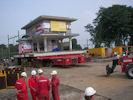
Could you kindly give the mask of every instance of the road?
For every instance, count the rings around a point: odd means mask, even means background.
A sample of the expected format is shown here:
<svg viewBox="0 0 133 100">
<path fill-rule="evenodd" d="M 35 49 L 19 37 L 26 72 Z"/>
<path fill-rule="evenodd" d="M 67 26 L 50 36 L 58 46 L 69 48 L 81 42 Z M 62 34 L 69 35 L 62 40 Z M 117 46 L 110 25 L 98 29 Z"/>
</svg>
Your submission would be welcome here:
<svg viewBox="0 0 133 100">
<path fill-rule="evenodd" d="M 50 74 L 52 70 L 57 70 L 60 81 L 63 86 L 60 87 L 60 92 L 61 98 L 65 98 L 65 96 L 66 94 L 68 98 L 73 93 L 76 95 L 82 94 L 83 97 L 83 92 L 85 89 L 85 88 L 90 86 L 95 88 L 97 92 L 98 95 L 104 96 L 112 99 L 113 100 L 133 100 L 133 94 L 132 96 L 133 90 L 133 80 L 127 78 L 125 74 L 126 73 L 121 73 L 121 67 L 118 65 L 116 68 L 115 73 L 113 73 L 110 77 L 106 77 L 106 74 L 105 67 L 108 63 L 111 67 L 111 62 L 109 61 L 99 61 L 97 62 L 93 62 L 85 64 L 81 64 L 73 66 L 64 67 L 60 66 L 52 67 L 51 68 L 45 67 L 41 68 L 44 70 L 44 76 L 48 77 L 49 79 L 51 78 Z M 36 69 L 37 70 L 39 68 L 27 68 L 28 78 L 30 77 L 30 73 L 32 69 Z M 64 100 L 79 100 L 77 99 L 61 99 Z M 7 94 L 6 95 L 10 93 L 11 89 Z M 104 100 L 102 99 L 95 99 L 98 100 Z M 70 86 L 69 88 L 66 86 Z M 81 90 L 80 92 L 78 91 Z M 70 95 L 68 95 L 69 93 Z M 1 95 L 0 97 L 1 99 Z M 76 89 L 78 90 L 75 90 Z M 63 91 L 65 92 L 62 92 Z M 4 96 L 4 93 L 3 94 Z"/>
<path fill-rule="evenodd" d="M 115 73 L 113 73 L 110 77 L 106 77 L 105 66 L 108 64 L 112 65 L 112 62 L 90 62 L 92 63 L 76 65 L 68 68 L 55 67 L 51 68 L 44 68 L 46 77 L 47 76 L 49 76 L 49 73 L 53 70 L 57 70 L 59 74 L 59 78 L 60 78 L 62 84 L 66 85 L 71 86 L 84 91 L 85 88 L 89 86 L 90 86 L 94 87 L 97 91 L 97 94 L 111 98 L 113 100 L 133 100 L 133 94 L 132 96 L 133 90 L 133 80 L 127 78 L 125 74 L 126 73 L 121 73 L 121 67 L 119 64 L 116 68 Z"/>
</svg>

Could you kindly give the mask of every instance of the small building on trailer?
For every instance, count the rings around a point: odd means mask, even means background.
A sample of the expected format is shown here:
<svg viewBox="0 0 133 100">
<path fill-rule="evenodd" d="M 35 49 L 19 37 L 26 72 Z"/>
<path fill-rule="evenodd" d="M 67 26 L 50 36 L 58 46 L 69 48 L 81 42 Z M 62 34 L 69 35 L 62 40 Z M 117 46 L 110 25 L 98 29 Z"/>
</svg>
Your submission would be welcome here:
<svg viewBox="0 0 133 100">
<path fill-rule="evenodd" d="M 39 17 L 29 23 L 23 27 L 21 28 L 25 30 L 26 30 L 26 35 L 25 39 L 20 39 L 19 42 L 19 53 L 36 52 L 46 52 L 60 50 L 64 50 L 62 49 L 66 47 L 63 47 L 63 39 L 69 39 L 69 50 L 72 50 L 72 37 L 77 36 L 79 35 L 77 34 L 71 33 L 71 22 L 78 20 L 74 18 L 61 17 L 53 16 L 39 16 Z"/>
<path fill-rule="evenodd" d="M 21 28 L 25 30 L 26 30 L 26 35 L 22 37 L 22 38 L 18 40 L 19 44 L 19 55 L 14 56 L 16 57 L 20 60 L 24 60 L 26 59 L 29 61 L 33 60 L 31 61 L 39 60 L 39 64 L 41 61 L 42 63 L 46 62 L 51 63 L 51 62 L 55 64 L 53 65 L 69 65 L 86 62 L 86 60 L 89 61 L 92 59 L 87 55 L 87 58 L 85 55 L 85 51 L 73 51 L 72 48 L 72 37 L 78 36 L 78 34 L 72 33 L 71 30 L 71 23 L 77 20 L 78 19 L 65 17 L 51 16 L 39 16 L 34 20 L 29 23 L 23 27 Z M 67 40 L 66 39 L 68 40 L 64 42 L 63 40 Z M 25 62 L 23 61 L 18 61 L 21 62 Z M 83 57 L 80 56 L 85 56 Z M 82 61 L 81 59 L 82 57 Z"/>
</svg>

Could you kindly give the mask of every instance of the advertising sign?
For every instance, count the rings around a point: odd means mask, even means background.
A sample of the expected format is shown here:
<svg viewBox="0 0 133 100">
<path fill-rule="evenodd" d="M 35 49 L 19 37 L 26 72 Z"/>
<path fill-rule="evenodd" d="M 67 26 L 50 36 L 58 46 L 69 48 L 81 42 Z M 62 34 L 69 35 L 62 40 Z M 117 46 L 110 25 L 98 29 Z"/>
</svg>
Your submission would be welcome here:
<svg viewBox="0 0 133 100">
<path fill-rule="evenodd" d="M 32 52 L 32 45 L 29 43 L 21 43 L 23 44 L 19 44 L 19 54 L 25 53 L 29 53 Z"/>
<path fill-rule="evenodd" d="M 62 21 L 52 21 L 50 22 L 51 26 L 51 31 L 60 32 L 66 32 L 66 22 Z"/>
</svg>

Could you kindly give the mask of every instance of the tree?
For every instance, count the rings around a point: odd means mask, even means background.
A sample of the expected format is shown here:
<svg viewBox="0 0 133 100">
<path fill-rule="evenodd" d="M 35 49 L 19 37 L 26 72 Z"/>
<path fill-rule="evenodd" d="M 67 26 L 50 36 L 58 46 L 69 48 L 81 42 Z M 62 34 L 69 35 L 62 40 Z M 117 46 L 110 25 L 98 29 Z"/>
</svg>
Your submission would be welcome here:
<svg viewBox="0 0 133 100">
<path fill-rule="evenodd" d="M 82 50 L 82 47 L 78 44 L 77 43 L 77 39 L 73 38 L 75 39 L 72 39 L 72 49 L 78 50 Z"/>
<path fill-rule="evenodd" d="M 115 43 L 116 46 L 125 45 L 125 44 L 128 40 L 129 35 L 131 37 L 132 37 L 133 27 L 133 23 L 130 21 L 133 21 L 133 16 L 132 12 L 133 8 L 132 7 L 128 7 L 124 5 L 113 5 L 112 7 L 104 8 L 102 6 L 97 14 L 97 15 L 96 19 L 93 20 L 93 24 L 87 24 L 85 27 L 86 31 L 90 33 L 91 37 L 91 41 L 94 43 L 95 47 L 100 47 L 103 42 L 106 45 L 104 46 L 110 47 L 110 44 Z"/>
</svg>

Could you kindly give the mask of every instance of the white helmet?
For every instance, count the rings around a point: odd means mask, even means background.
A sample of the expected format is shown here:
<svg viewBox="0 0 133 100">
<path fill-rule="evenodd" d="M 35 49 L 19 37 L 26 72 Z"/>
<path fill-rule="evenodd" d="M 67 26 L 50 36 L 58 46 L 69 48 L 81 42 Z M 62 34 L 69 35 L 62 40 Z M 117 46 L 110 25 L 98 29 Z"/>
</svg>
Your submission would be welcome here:
<svg viewBox="0 0 133 100">
<path fill-rule="evenodd" d="M 40 69 L 39 68 L 38 73 L 42 73 L 43 71 L 44 70 Z"/>
<path fill-rule="evenodd" d="M 34 70 L 32 70 L 31 75 L 36 75 L 36 71 Z"/>
<path fill-rule="evenodd" d="M 123 54 L 123 56 L 126 56 L 126 54 Z"/>
<path fill-rule="evenodd" d="M 22 72 L 21 75 L 21 76 L 26 77 L 27 77 L 27 76 L 26 72 Z"/>
<path fill-rule="evenodd" d="M 114 52 L 115 55 L 117 55 L 117 52 Z"/>
<path fill-rule="evenodd" d="M 97 91 L 92 88 L 93 87 L 89 87 L 85 89 L 85 95 L 87 96 L 91 96 L 95 94 L 96 92 Z"/>
<path fill-rule="evenodd" d="M 54 69 L 51 74 L 52 75 L 56 75 L 57 73 L 56 69 L 55 71 Z"/>
</svg>

